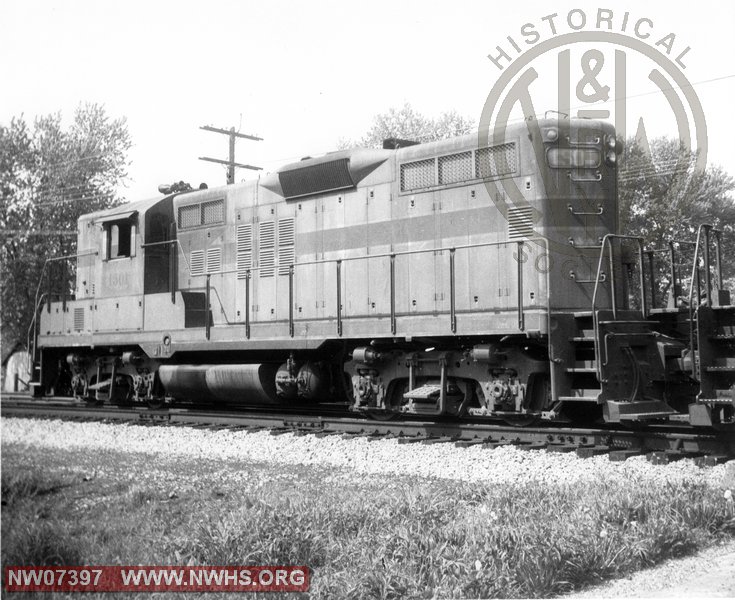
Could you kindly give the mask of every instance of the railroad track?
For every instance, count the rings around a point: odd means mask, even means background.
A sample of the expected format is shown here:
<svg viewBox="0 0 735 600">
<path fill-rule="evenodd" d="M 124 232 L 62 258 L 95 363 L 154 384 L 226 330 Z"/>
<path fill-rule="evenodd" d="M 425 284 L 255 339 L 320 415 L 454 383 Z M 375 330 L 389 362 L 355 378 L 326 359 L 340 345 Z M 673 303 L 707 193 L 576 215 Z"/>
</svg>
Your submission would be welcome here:
<svg viewBox="0 0 735 600">
<path fill-rule="evenodd" d="M 710 466 L 735 458 L 735 436 L 730 432 L 697 432 L 681 427 L 654 426 L 640 431 L 626 429 L 563 427 L 556 426 L 518 427 L 494 423 L 464 423 L 416 420 L 380 421 L 344 416 L 340 412 L 326 413 L 308 412 L 272 414 L 250 411 L 207 410 L 198 407 L 154 409 L 132 407 L 88 406 L 73 400 L 32 400 L 28 398 L 5 396 L 0 402 L 0 413 L 6 417 L 57 418 L 67 420 L 86 420 L 167 426 L 183 426 L 217 429 L 269 430 L 272 434 L 293 433 L 300 435 L 363 437 L 372 440 L 395 438 L 401 443 L 452 443 L 461 447 L 480 445 L 488 448 L 511 445 L 522 449 L 573 452 L 582 457 L 607 454 L 611 460 L 620 461 L 632 456 L 646 455 L 652 462 L 662 464 L 685 458 L 693 458 L 702 466 Z"/>
</svg>

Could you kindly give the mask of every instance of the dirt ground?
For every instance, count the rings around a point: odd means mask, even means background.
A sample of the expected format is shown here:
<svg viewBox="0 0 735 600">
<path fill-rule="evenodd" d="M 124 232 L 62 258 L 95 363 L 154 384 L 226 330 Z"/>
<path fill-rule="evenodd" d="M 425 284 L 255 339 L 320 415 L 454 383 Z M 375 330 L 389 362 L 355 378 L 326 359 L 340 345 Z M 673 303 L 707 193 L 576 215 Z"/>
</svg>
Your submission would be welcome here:
<svg viewBox="0 0 735 600">
<path fill-rule="evenodd" d="M 729 542 L 709 549 L 695 556 L 668 561 L 656 567 L 638 572 L 627 578 L 611 581 L 575 594 L 571 594 L 565 598 L 735 598 L 735 542 Z"/>
</svg>

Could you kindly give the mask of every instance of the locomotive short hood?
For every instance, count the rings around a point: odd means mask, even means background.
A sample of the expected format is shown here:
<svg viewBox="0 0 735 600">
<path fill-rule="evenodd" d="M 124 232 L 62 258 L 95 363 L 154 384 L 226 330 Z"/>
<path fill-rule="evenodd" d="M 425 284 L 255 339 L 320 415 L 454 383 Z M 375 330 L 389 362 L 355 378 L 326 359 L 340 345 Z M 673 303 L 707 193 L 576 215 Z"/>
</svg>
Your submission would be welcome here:
<svg viewBox="0 0 735 600">
<path fill-rule="evenodd" d="M 387 160 L 395 151 L 359 148 L 333 152 L 317 158 L 308 158 L 285 166 L 263 180 L 263 187 L 288 199 L 293 199 L 311 195 L 353 188 L 363 179 Z"/>
</svg>

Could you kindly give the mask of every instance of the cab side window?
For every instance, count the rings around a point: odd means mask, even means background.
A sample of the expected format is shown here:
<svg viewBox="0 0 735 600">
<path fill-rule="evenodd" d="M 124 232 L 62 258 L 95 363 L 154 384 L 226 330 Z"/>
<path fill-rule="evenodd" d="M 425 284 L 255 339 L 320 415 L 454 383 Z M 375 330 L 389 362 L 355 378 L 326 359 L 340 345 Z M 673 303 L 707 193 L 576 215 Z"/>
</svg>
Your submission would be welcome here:
<svg viewBox="0 0 735 600">
<path fill-rule="evenodd" d="M 135 248 L 136 226 L 129 220 L 122 220 L 104 224 L 104 238 L 105 260 L 111 260 L 128 257 L 135 256 Z"/>
</svg>

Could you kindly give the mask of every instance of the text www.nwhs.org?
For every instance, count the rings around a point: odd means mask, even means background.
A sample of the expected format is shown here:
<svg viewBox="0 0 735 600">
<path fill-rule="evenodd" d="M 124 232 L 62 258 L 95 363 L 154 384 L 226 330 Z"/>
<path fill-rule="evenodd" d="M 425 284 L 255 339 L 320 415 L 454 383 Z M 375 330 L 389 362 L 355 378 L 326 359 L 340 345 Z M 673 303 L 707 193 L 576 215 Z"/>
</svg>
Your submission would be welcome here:
<svg viewBox="0 0 735 600">
<path fill-rule="evenodd" d="M 10 592 L 36 591 L 43 592 L 61 591 L 100 592 L 150 591 L 176 592 L 185 591 L 218 592 L 254 592 L 263 591 L 304 592 L 309 590 L 309 568 L 304 566 L 92 566 L 86 567 L 5 567 L 4 590 Z"/>
</svg>

